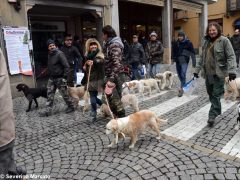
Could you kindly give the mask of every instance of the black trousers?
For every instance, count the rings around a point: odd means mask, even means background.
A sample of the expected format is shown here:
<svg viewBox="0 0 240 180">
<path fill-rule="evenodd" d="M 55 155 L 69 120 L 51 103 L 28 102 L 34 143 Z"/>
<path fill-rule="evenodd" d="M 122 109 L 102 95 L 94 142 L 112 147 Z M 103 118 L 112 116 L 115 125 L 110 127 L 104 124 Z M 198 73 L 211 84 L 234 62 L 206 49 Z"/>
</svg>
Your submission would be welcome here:
<svg viewBox="0 0 240 180">
<path fill-rule="evenodd" d="M 0 147 L 0 175 L 4 175 L 8 174 L 9 171 L 14 172 L 16 171 L 16 166 L 14 158 L 13 150 L 14 146 L 14 139 L 13 141 L 6 145 L 2 147 Z"/>
</svg>

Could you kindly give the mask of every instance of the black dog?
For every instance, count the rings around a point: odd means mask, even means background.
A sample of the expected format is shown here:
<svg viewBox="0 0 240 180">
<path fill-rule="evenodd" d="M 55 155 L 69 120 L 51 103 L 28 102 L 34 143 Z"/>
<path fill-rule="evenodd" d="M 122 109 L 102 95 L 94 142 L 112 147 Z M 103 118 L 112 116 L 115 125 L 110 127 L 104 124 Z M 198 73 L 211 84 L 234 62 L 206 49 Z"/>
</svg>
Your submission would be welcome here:
<svg viewBox="0 0 240 180">
<path fill-rule="evenodd" d="M 42 97 L 47 98 L 47 88 L 30 88 L 25 84 L 19 84 L 16 86 L 16 90 L 17 88 L 19 92 L 22 91 L 23 91 L 24 94 L 27 99 L 28 99 L 29 103 L 28 109 L 25 111 L 28 112 L 31 110 L 32 100 L 34 100 L 37 108 L 38 106 L 37 98 Z"/>
</svg>

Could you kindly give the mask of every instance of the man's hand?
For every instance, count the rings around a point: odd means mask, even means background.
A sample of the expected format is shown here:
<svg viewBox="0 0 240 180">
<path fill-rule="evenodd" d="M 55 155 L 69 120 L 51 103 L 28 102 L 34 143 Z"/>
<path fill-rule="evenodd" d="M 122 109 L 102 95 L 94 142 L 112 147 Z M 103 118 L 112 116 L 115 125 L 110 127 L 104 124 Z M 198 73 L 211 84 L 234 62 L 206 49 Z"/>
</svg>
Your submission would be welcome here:
<svg viewBox="0 0 240 180">
<path fill-rule="evenodd" d="M 199 78 L 199 75 L 197 73 L 193 73 L 193 74 L 195 78 Z"/>
<path fill-rule="evenodd" d="M 236 78 L 236 74 L 229 73 L 229 81 L 235 80 Z"/>
</svg>

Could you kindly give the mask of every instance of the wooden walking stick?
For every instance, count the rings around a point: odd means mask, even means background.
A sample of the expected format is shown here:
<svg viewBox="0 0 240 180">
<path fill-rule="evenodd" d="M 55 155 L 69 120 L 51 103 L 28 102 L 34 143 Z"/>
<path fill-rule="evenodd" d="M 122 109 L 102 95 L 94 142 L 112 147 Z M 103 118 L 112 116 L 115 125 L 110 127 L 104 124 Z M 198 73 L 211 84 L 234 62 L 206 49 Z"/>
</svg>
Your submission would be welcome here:
<svg viewBox="0 0 240 180">
<path fill-rule="evenodd" d="M 83 112 L 84 114 L 87 109 L 88 109 L 89 103 L 89 98 L 90 96 L 88 91 L 90 78 L 92 65 L 89 66 L 88 77 L 87 82 L 87 86 L 83 99 L 84 97 L 85 104 L 84 105 Z"/>
</svg>

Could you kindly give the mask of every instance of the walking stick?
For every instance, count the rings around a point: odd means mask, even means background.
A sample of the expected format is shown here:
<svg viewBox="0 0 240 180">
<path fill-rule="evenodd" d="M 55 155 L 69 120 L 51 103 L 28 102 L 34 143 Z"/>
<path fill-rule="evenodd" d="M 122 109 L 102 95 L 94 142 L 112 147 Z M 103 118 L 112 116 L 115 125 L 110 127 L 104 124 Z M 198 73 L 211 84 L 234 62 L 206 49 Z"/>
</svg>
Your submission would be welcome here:
<svg viewBox="0 0 240 180">
<path fill-rule="evenodd" d="M 88 77 L 87 82 L 87 86 L 83 99 L 84 97 L 85 102 L 83 112 L 84 114 L 85 112 L 86 111 L 88 107 L 87 107 L 89 103 L 89 92 L 88 91 L 90 78 L 92 65 L 89 66 Z"/>
</svg>

